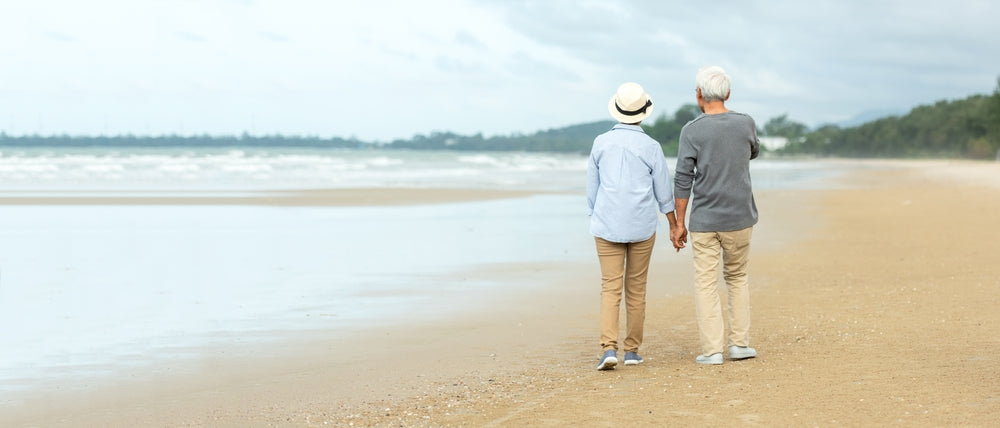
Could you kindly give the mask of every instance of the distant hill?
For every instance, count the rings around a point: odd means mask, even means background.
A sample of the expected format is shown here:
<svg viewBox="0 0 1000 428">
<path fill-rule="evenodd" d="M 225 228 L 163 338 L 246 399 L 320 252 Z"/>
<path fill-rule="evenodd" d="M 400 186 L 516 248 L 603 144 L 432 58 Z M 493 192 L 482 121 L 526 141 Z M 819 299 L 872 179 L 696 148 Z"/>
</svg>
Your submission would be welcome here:
<svg viewBox="0 0 1000 428">
<path fill-rule="evenodd" d="M 834 124 L 841 128 L 847 128 L 859 126 L 871 122 L 891 116 L 902 116 L 908 112 L 904 109 L 878 109 L 874 110 L 870 110 L 857 114 L 849 119 Z"/>
<path fill-rule="evenodd" d="M 406 140 L 396 140 L 382 146 L 384 148 L 421 150 L 426 149 L 476 151 L 521 151 L 570 152 L 589 153 L 594 137 L 610 129 L 617 122 L 611 121 L 599 121 L 545 130 L 526 135 L 516 134 L 484 138 L 481 134 L 465 136 L 449 132 L 438 132 L 428 136 L 418 135 Z"/>
<path fill-rule="evenodd" d="M 44 136 L 35 135 L 13 136 L 0 132 L 0 147 L 222 147 L 261 147 L 403 149 L 428 150 L 524 151 L 573 152 L 589 153 L 594 137 L 610 129 L 616 123 L 612 121 L 598 121 L 539 131 L 532 134 L 514 134 L 484 138 L 481 134 L 471 135 L 461 135 L 450 132 L 435 132 L 428 136 L 420 135 L 383 144 L 370 143 L 354 139 L 270 135 L 266 136 L 252 136 L 245 134 L 238 136 L 180 136 L 176 135 L 148 136 L 121 135 L 117 136 L 72 136 L 66 135 Z"/>
<path fill-rule="evenodd" d="M 575 138 L 588 140 L 588 151 L 590 145 L 595 137 L 600 134 L 606 132 L 612 128 L 617 122 L 609 120 L 605 121 L 599 121 L 569 126 L 561 128 L 555 128 L 537 132 L 534 136 L 540 138 L 552 137 L 567 138 Z"/>
</svg>

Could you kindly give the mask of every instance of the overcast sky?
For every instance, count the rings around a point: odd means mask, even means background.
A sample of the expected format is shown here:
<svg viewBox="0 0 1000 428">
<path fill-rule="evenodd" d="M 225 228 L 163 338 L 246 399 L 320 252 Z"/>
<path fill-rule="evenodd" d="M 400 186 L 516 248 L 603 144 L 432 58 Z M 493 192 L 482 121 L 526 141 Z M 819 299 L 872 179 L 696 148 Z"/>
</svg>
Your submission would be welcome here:
<svg viewBox="0 0 1000 428">
<path fill-rule="evenodd" d="M 917 105 L 993 92 L 1000 72 L 1000 1 L 730 1 L 708 2 L 638 1 L 393 1 L 219 0 L 185 1 L 35 0 L 5 2 L 0 8 L 0 130 L 12 135 L 39 134 L 273 134 L 353 137 L 382 141 L 439 131 L 489 135 L 523 133 L 610 118 L 605 108 L 617 85 L 628 80 L 642 84 L 653 97 L 656 117 L 694 101 L 694 73 L 701 65 L 722 65 L 734 79 L 729 108 L 752 114 L 760 124 L 783 113 L 810 126 L 844 121 L 868 112 L 904 112 Z"/>
</svg>

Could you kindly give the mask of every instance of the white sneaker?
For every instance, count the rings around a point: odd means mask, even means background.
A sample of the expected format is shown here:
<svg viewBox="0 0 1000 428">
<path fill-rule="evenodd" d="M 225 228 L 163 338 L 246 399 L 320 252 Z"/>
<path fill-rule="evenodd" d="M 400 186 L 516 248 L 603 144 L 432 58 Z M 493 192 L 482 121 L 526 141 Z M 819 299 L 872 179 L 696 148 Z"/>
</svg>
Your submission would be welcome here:
<svg viewBox="0 0 1000 428">
<path fill-rule="evenodd" d="M 703 364 L 715 365 L 719 365 L 723 364 L 723 357 L 722 353 L 716 353 L 711 355 L 707 356 L 700 355 L 696 357 L 696 363 Z"/>
<path fill-rule="evenodd" d="M 738 360 L 752 358 L 756 357 L 757 353 L 755 349 L 750 347 L 730 346 L 729 349 L 729 355 L 730 359 L 734 360 Z"/>
</svg>

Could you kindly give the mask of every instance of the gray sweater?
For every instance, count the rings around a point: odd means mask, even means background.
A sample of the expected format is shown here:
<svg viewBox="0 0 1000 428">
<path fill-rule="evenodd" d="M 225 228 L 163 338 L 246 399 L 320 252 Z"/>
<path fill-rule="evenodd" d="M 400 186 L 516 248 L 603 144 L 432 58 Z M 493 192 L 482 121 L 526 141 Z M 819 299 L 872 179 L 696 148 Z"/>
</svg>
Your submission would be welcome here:
<svg viewBox="0 0 1000 428">
<path fill-rule="evenodd" d="M 748 161 L 757 157 L 760 150 L 754 120 L 748 115 L 731 111 L 718 114 L 703 114 L 686 124 L 680 133 L 678 154 L 676 167 L 674 196 L 678 199 L 691 198 L 688 230 L 695 232 L 715 232 L 740 230 L 757 224 L 758 214 L 752 192 Z"/>
</svg>

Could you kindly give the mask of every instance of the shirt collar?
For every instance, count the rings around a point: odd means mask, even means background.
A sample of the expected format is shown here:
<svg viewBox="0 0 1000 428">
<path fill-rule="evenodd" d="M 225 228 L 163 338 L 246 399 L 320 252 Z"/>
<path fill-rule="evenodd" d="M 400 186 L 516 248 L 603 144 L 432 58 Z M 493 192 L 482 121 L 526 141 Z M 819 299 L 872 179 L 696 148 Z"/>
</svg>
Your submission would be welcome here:
<svg viewBox="0 0 1000 428">
<path fill-rule="evenodd" d="M 619 123 L 614 125 L 612 129 L 623 129 L 641 132 L 645 133 L 644 132 L 641 126 L 637 125 L 634 125 Z"/>
</svg>

